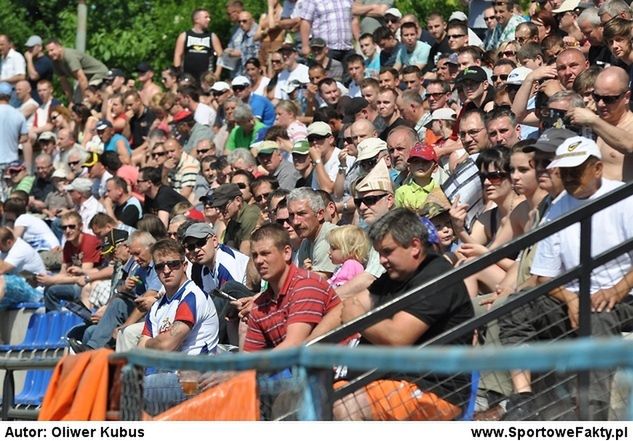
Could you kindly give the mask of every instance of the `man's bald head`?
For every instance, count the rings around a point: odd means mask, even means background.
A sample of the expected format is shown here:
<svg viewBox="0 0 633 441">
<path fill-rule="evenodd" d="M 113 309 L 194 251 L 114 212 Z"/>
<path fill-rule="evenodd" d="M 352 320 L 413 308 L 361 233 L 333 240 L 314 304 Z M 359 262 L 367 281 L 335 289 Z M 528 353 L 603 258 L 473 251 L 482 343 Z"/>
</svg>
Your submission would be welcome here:
<svg viewBox="0 0 633 441">
<path fill-rule="evenodd" d="M 572 90 L 574 80 L 578 75 L 589 67 L 589 64 L 584 54 L 578 48 L 568 48 L 559 53 L 556 59 L 556 66 L 559 80 L 565 89 Z"/>
<path fill-rule="evenodd" d="M 361 119 L 354 122 L 351 126 L 351 134 L 354 144 L 357 145 L 365 139 L 373 137 L 377 137 L 377 132 L 375 127 L 373 123 L 366 119 Z"/>
<path fill-rule="evenodd" d="M 594 98 L 598 115 L 604 120 L 610 124 L 617 125 L 621 119 L 629 110 L 629 102 L 631 94 L 629 90 L 629 77 L 626 71 L 619 67 L 607 67 L 597 77 L 594 86 Z"/>
<path fill-rule="evenodd" d="M 629 76 L 625 70 L 620 67 L 615 66 L 611 66 L 602 70 L 599 74 L 596 80 L 596 84 L 600 81 L 609 82 L 613 82 L 619 85 L 625 90 L 628 86 L 629 80 Z"/>
</svg>

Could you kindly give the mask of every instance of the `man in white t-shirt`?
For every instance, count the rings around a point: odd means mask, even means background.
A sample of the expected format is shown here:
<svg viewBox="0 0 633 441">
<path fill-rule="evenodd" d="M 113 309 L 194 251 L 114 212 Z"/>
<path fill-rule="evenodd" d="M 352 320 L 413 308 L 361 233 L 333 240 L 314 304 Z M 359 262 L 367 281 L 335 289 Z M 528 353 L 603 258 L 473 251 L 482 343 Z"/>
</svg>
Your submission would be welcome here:
<svg viewBox="0 0 633 441">
<path fill-rule="evenodd" d="M 38 217 L 26 212 L 26 206 L 22 200 L 15 198 L 9 198 L 4 205 L 4 219 L 6 224 L 13 225 L 13 231 L 16 237 L 20 237 L 38 252 L 52 250 L 60 247 L 60 243 L 54 233 L 42 219 Z"/>
<path fill-rule="evenodd" d="M 292 47 L 284 47 L 278 51 L 282 56 L 284 66 L 284 70 L 279 73 L 277 83 L 274 94 L 274 99 L 288 99 L 288 95 L 286 92 L 286 85 L 294 81 L 297 81 L 302 84 L 309 84 L 308 67 L 297 62 L 297 55 L 296 50 Z"/>
<path fill-rule="evenodd" d="M 620 187 L 623 183 L 602 178 L 603 164 L 599 147 L 593 140 L 577 136 L 565 140 L 556 150 L 556 156 L 547 168 L 558 168 L 566 191 L 553 204 L 543 218 L 544 222 L 552 221 Z M 504 344 L 523 344 L 531 339 L 550 340 L 567 336 L 577 330 L 579 323 L 579 283 L 576 279 L 563 286 L 559 287 L 533 301 L 528 308 L 518 308 L 500 319 L 500 337 Z M 615 336 L 633 330 L 633 307 L 632 284 L 628 281 L 633 274 L 633 261 L 630 253 L 624 253 L 591 271 L 590 288 L 592 309 L 591 318 L 591 335 L 599 337 Z M 538 244 L 531 271 L 540 283 L 544 283 L 580 265 L 580 223 L 576 223 L 547 237 Z M 633 198 L 628 197 L 592 215 L 591 242 L 592 256 L 596 256 L 633 238 L 633 224 L 630 220 L 630 215 L 633 211 Z M 592 371 L 589 384 L 590 416 L 592 420 L 604 420 L 608 417 L 612 371 Z M 524 419 L 529 414 L 531 389 L 529 373 L 525 373 L 527 380 L 519 386 L 515 380 L 516 395 L 510 398 L 507 420 Z M 537 409 L 531 409 L 532 416 L 536 416 Z"/>
<path fill-rule="evenodd" d="M 339 157 L 340 149 L 335 147 L 336 141 L 333 135 L 331 127 L 325 122 L 319 121 L 311 124 L 307 129 L 307 139 L 310 145 L 309 155 L 313 163 L 314 169 L 311 187 L 315 190 L 323 190 L 329 193 L 333 193 L 334 182 L 338 172 L 346 173 L 347 169 L 353 165 L 354 158 L 348 155 L 344 164 L 340 164 Z"/>
</svg>

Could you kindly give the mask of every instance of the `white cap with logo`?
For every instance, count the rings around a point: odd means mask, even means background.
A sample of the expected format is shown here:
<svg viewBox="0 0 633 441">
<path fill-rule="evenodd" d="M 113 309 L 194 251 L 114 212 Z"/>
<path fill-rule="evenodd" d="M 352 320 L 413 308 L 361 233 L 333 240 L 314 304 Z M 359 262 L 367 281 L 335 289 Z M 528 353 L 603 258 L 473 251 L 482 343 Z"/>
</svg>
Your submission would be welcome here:
<svg viewBox="0 0 633 441">
<path fill-rule="evenodd" d="M 576 167 L 584 163 L 589 157 L 593 156 L 599 159 L 602 159 L 600 150 L 596 142 L 588 138 L 578 136 L 566 139 L 556 150 L 556 155 L 553 161 L 548 166 L 548 168 L 571 168 Z"/>
</svg>

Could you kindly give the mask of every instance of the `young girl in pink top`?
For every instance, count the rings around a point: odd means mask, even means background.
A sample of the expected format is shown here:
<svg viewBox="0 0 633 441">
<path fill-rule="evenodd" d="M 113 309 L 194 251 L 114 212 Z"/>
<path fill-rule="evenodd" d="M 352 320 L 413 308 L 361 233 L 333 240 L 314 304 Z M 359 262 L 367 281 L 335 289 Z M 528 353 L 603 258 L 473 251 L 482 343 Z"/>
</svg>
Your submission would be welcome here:
<svg viewBox="0 0 633 441">
<path fill-rule="evenodd" d="M 359 227 L 352 225 L 345 225 L 332 230 L 328 234 L 327 239 L 330 246 L 329 256 L 332 263 L 339 265 L 335 270 L 332 276 L 328 281 L 331 287 L 338 287 L 350 280 L 363 271 L 370 249 L 370 242 L 366 233 Z"/>
</svg>

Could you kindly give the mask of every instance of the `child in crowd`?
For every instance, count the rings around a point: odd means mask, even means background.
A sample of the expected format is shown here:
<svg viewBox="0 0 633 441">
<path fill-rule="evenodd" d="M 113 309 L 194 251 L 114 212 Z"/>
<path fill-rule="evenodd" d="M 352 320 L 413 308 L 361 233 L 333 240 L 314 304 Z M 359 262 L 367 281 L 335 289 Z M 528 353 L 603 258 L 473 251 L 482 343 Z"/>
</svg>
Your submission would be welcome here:
<svg viewBox="0 0 633 441">
<path fill-rule="evenodd" d="M 413 211 L 420 212 L 426 201 L 428 196 L 436 187 L 436 183 L 433 179 L 432 175 L 436 168 L 438 159 L 435 150 L 431 145 L 423 143 L 418 143 L 411 149 L 408 160 L 408 166 L 410 178 L 408 182 L 397 189 L 395 194 L 396 206 L 408 208 Z"/>
<path fill-rule="evenodd" d="M 451 220 L 449 213 L 449 209 L 434 202 L 428 202 L 423 208 L 421 214 L 429 219 L 433 224 L 438 234 L 440 252 L 445 255 L 453 253 L 458 247 Z M 449 261 L 452 261 L 450 255 L 449 256 Z"/>
<path fill-rule="evenodd" d="M 359 227 L 352 225 L 345 225 L 330 231 L 327 238 L 330 247 L 329 256 L 332 263 L 339 265 L 335 270 L 328 282 L 332 288 L 339 287 L 353 278 L 358 274 L 364 271 L 364 267 L 370 250 L 370 242 L 366 233 Z"/>
</svg>

